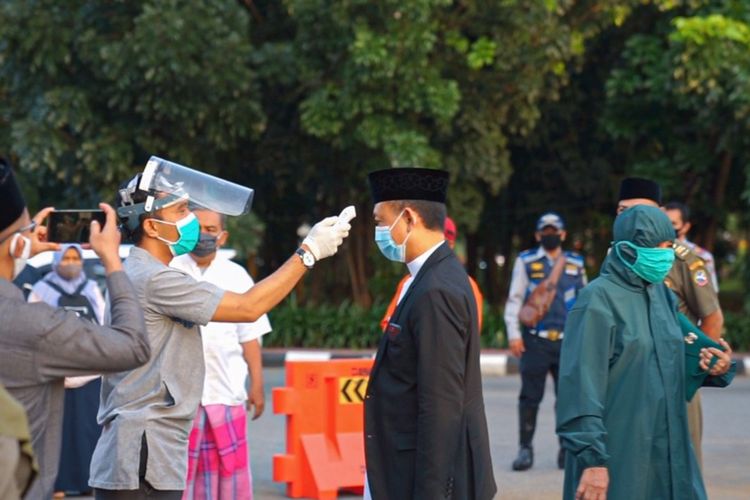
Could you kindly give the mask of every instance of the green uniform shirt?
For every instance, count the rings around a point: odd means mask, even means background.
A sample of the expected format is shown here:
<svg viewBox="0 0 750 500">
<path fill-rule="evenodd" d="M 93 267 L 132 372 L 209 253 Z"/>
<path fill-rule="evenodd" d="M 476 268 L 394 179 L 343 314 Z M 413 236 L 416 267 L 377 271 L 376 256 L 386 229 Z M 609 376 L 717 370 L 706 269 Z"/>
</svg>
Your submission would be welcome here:
<svg viewBox="0 0 750 500">
<path fill-rule="evenodd" d="M 675 242 L 675 262 L 664 283 L 678 296 L 678 309 L 696 324 L 702 319 L 719 309 L 718 296 L 711 282 L 710 274 L 704 262 L 690 247 L 680 242 Z"/>
<path fill-rule="evenodd" d="M 20 491 L 25 492 L 38 471 L 38 467 L 32 450 L 31 439 L 27 418 L 23 407 L 6 390 L 0 383 L 0 436 L 10 437 L 18 440 L 21 457 L 17 464 L 15 476 L 22 484 L 18 484 Z M 0 461 L 4 466 L 8 462 Z"/>
</svg>

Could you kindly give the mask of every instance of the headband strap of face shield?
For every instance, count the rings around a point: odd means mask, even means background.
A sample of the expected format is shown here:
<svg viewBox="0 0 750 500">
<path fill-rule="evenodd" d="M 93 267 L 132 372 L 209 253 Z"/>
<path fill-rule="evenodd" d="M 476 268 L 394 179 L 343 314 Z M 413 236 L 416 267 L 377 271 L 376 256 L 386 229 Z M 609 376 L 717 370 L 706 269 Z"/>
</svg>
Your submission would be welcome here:
<svg viewBox="0 0 750 500">
<path fill-rule="evenodd" d="M 117 213 L 122 222 L 129 230 L 133 231 L 139 227 L 140 223 L 139 216 L 145 214 L 150 213 L 173 205 L 181 201 L 190 199 L 186 192 L 164 193 L 159 193 L 149 192 L 144 202 L 135 202 L 133 197 L 139 190 L 138 184 L 140 179 L 140 174 L 131 180 L 126 187 L 119 191 L 121 206 L 117 208 Z"/>
</svg>

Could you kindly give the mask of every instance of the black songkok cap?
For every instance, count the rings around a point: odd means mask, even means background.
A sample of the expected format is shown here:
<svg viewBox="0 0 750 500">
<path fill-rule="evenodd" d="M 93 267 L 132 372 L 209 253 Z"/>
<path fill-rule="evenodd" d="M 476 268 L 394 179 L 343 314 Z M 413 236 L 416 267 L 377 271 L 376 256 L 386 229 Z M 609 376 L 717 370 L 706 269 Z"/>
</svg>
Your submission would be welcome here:
<svg viewBox="0 0 750 500">
<path fill-rule="evenodd" d="M 22 214 L 25 208 L 25 202 L 19 186 L 9 163 L 6 159 L 0 157 L 0 232 L 13 224 Z"/>
<path fill-rule="evenodd" d="M 629 199 L 642 198 L 649 199 L 661 205 L 662 201 L 661 193 L 661 189 L 658 183 L 644 178 L 631 177 L 623 179 L 620 186 L 618 201 Z"/>
<path fill-rule="evenodd" d="M 369 173 L 368 177 L 374 203 L 397 200 L 421 200 L 445 203 L 449 178 L 448 172 L 439 170 L 420 168 L 390 168 Z"/>
</svg>

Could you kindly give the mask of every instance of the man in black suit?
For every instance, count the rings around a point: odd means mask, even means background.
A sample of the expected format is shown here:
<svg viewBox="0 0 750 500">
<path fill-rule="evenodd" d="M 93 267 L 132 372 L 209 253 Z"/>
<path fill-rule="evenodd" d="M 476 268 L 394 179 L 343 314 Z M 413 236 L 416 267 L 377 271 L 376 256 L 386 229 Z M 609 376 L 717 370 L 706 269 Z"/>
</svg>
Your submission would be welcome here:
<svg viewBox="0 0 750 500">
<path fill-rule="evenodd" d="M 366 498 L 394 500 L 421 499 L 491 499 L 496 491 L 491 461 L 479 366 L 479 340 L 476 305 L 466 272 L 444 239 L 443 228 L 446 211 L 445 202 L 448 177 L 446 172 L 426 169 L 400 168 L 371 172 L 369 177 L 374 203 L 375 241 L 385 258 L 407 264 L 412 279 L 403 287 L 400 299 L 381 340 L 369 383 L 365 402 Z"/>
</svg>

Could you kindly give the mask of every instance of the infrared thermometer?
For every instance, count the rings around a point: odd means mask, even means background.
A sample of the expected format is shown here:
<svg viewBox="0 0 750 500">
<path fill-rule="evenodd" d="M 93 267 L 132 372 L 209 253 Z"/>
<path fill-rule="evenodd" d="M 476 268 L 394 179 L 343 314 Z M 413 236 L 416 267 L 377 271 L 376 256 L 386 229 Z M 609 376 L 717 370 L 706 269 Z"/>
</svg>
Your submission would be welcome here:
<svg viewBox="0 0 750 500">
<path fill-rule="evenodd" d="M 343 209 L 338 218 L 336 225 L 342 225 L 350 222 L 354 218 L 356 217 L 356 210 L 354 206 L 350 205 Z"/>
</svg>

